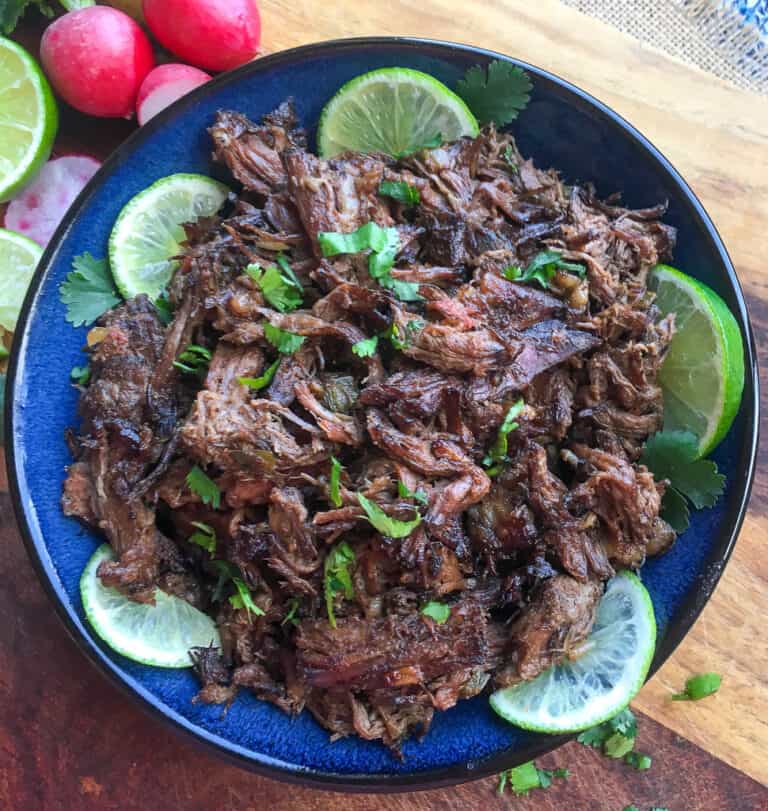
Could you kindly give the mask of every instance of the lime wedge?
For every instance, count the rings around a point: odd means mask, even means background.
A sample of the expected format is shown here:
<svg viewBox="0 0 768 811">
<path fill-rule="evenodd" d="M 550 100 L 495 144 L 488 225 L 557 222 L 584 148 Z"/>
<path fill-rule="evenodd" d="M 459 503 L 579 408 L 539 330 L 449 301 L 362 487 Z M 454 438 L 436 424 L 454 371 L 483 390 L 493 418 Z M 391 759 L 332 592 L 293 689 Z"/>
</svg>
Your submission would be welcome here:
<svg viewBox="0 0 768 811">
<path fill-rule="evenodd" d="M 347 82 L 328 103 L 322 111 L 318 127 L 318 146 L 321 156 L 329 157 L 348 150 L 367 152 L 379 151 L 397 156 L 415 151 L 432 142 L 437 135 L 444 141 L 452 141 L 464 136 L 476 136 L 479 131 L 478 123 L 463 100 L 441 82 L 423 72 L 402 68 L 387 68 L 366 73 Z"/>
<path fill-rule="evenodd" d="M 663 314 L 675 312 L 675 334 L 659 376 L 664 392 L 664 429 L 691 430 L 699 439 L 700 456 L 706 456 L 726 435 L 738 411 L 743 390 L 745 373 L 743 344 L 738 324 L 723 300 L 706 285 L 669 266 L 658 265 L 649 276 L 649 287 L 657 292 L 656 303 Z"/>
<path fill-rule="evenodd" d="M 9 331 L 14 330 L 30 282 L 43 251 L 37 243 L 12 231 L 0 229 L 0 327 Z"/>
<path fill-rule="evenodd" d="M 181 253 L 181 242 L 187 239 L 182 225 L 216 213 L 225 200 L 230 190 L 224 185 L 206 176 L 194 174 L 175 174 L 159 180 L 132 198 L 120 212 L 109 239 L 109 256 L 112 274 L 120 291 L 127 300 L 143 292 L 154 300 L 168 283 L 177 263 L 170 258 Z"/>
<path fill-rule="evenodd" d="M 649 594 L 635 574 L 623 572 L 610 580 L 598 608 L 594 626 L 577 659 L 566 661 L 549 669 L 532 680 L 494 692 L 490 699 L 491 707 L 507 721 L 526 729 L 548 733 L 562 733 L 579 731 L 603 722 L 625 707 L 640 689 L 646 676 L 655 650 L 656 626 L 653 608 Z"/>
<path fill-rule="evenodd" d="M 36 172 L 49 156 L 58 129 L 58 110 L 49 84 L 36 62 L 24 49 L 14 42 L 0 36 L 0 202 L 10 199 Z"/>
<path fill-rule="evenodd" d="M 193 665 L 188 653 L 191 647 L 220 646 L 219 633 L 212 619 L 180 598 L 169 595 L 158 589 L 155 595 L 155 606 L 134 602 L 113 588 L 104 586 L 97 574 L 99 564 L 114 557 L 110 545 L 104 544 L 97 549 L 87 564 L 80 581 L 80 590 L 85 614 L 98 636 L 115 651 L 130 659 L 149 665 L 172 668 L 183 668 Z"/>
</svg>

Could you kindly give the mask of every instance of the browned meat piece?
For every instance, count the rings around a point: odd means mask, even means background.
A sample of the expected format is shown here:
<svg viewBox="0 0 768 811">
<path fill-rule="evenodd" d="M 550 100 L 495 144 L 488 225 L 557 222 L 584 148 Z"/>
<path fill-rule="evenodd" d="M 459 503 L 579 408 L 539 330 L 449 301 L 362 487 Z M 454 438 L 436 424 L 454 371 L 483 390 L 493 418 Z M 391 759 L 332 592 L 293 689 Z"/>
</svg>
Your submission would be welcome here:
<svg viewBox="0 0 768 811">
<path fill-rule="evenodd" d="M 363 430 L 355 417 L 332 411 L 321 404 L 314 395 L 308 383 L 304 382 L 295 383 L 295 390 L 298 401 L 314 418 L 320 428 L 330 441 L 353 446 L 360 446 L 363 442 Z"/>
<path fill-rule="evenodd" d="M 324 321 L 329 322 L 344 320 L 349 313 L 372 316 L 381 328 L 385 328 L 387 320 L 383 314 L 388 310 L 391 297 L 385 290 L 372 288 L 346 282 L 342 282 L 333 288 L 326 296 L 315 303 L 312 309 L 313 314 Z"/>
<path fill-rule="evenodd" d="M 421 197 L 420 210 L 429 213 L 453 213 L 465 215 L 473 193 L 472 178 L 474 174 L 479 148 L 478 142 L 468 139 L 463 139 L 432 150 L 423 150 L 403 160 L 402 165 L 409 171 L 402 174 L 405 180 L 409 180 L 409 173 L 428 182 L 424 183 L 415 182 Z"/>
<path fill-rule="evenodd" d="M 523 614 L 506 632 L 506 652 L 502 666 L 495 672 L 494 681 L 495 687 L 506 687 L 518 682 L 532 679 L 551 666 L 578 652 L 578 646 L 586 639 L 593 625 L 596 609 L 603 590 L 602 585 L 593 581 L 582 583 L 563 574 L 545 581 Z"/>
<path fill-rule="evenodd" d="M 316 351 L 314 347 L 306 343 L 294 353 L 280 358 L 280 363 L 267 390 L 267 394 L 270 399 L 284 406 L 289 406 L 296 400 L 296 393 L 295 389 L 297 384 L 311 379 L 316 365 Z"/>
<path fill-rule="evenodd" d="M 207 648 L 196 647 L 190 650 L 194 671 L 203 686 L 193 701 L 206 703 L 227 704 L 234 700 L 238 688 L 232 684 L 232 670 L 226 666 L 217 647 L 212 646 Z"/>
<path fill-rule="evenodd" d="M 559 442 L 564 439 L 573 422 L 574 383 L 571 375 L 565 367 L 558 367 L 537 376 L 525 392 L 526 404 L 533 413 L 528 415 L 524 425 L 528 435 L 535 435 Z"/>
</svg>

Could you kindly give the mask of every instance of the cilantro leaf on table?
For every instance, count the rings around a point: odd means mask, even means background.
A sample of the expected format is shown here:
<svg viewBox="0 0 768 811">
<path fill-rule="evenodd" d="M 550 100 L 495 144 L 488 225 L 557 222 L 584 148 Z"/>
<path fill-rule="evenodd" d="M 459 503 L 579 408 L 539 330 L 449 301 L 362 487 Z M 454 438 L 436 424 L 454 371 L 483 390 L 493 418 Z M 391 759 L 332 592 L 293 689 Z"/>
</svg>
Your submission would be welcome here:
<svg viewBox="0 0 768 811">
<path fill-rule="evenodd" d="M 122 301 L 115 287 L 106 259 L 97 260 L 87 252 L 73 258 L 72 269 L 59 287 L 60 300 L 66 307 L 66 321 L 77 327 L 83 325 L 90 325 L 106 312 Z"/>
<path fill-rule="evenodd" d="M 420 203 L 420 195 L 418 189 L 414 186 L 404 181 L 381 181 L 378 191 L 379 196 L 388 196 L 406 206 L 412 206 Z"/>
<path fill-rule="evenodd" d="M 421 523 L 421 515 L 417 512 L 415 518 L 409 521 L 398 520 L 389 516 L 374 502 L 365 497 L 361 492 L 356 495 L 359 502 L 366 514 L 367 519 L 372 526 L 384 536 L 392 538 L 405 538 Z"/>
<path fill-rule="evenodd" d="M 583 732 L 577 737 L 577 741 L 583 745 L 601 749 L 604 755 L 615 759 L 626 758 L 632 752 L 637 734 L 637 723 L 636 718 L 629 708 L 625 708 L 610 719 Z"/>
<path fill-rule="evenodd" d="M 582 277 L 586 274 L 586 268 L 582 265 L 567 261 L 562 259 L 562 251 L 556 250 L 546 250 L 538 253 L 531 259 L 525 269 L 518 266 L 510 266 L 504 269 L 504 276 L 509 280 L 523 283 L 535 281 L 544 289 L 548 289 L 551 282 L 558 270 L 563 270 L 574 273 Z"/>
<path fill-rule="evenodd" d="M 712 672 L 708 672 L 691 677 L 686 682 L 684 691 L 673 695 L 671 700 L 680 701 L 698 701 L 717 692 L 721 685 L 722 679 L 720 675 Z"/>
<path fill-rule="evenodd" d="M 496 59 L 488 65 L 486 70 L 477 65 L 468 69 L 464 77 L 457 82 L 456 92 L 465 102 L 481 125 L 493 122 L 498 126 L 503 126 L 513 121 L 529 102 L 532 85 L 530 78 L 520 67 Z"/>
<path fill-rule="evenodd" d="M 329 499 L 332 505 L 336 508 L 340 508 L 343 504 L 340 489 L 340 482 L 342 466 L 337 457 L 331 456 L 331 468 L 329 484 Z"/>
<path fill-rule="evenodd" d="M 350 567 L 355 561 L 355 553 L 347 542 L 341 542 L 326 555 L 324 566 L 324 589 L 327 612 L 331 627 L 337 628 L 333 605 L 333 601 L 336 594 L 342 593 L 346 599 L 351 600 L 354 596 L 354 589 L 351 578 Z"/>
<path fill-rule="evenodd" d="M 533 760 L 529 762 L 503 772 L 499 776 L 498 794 L 502 795 L 508 783 L 514 794 L 520 796 L 526 796 L 530 790 L 539 788 L 546 789 L 551 786 L 553 778 L 567 779 L 570 775 L 569 770 L 560 768 L 553 770 L 539 769 Z"/>
<path fill-rule="evenodd" d="M 268 323 L 264 325 L 264 331 L 265 337 L 270 344 L 282 354 L 292 354 L 300 348 L 306 340 L 305 336 L 300 336 L 276 327 Z"/>
<path fill-rule="evenodd" d="M 629 751 L 625 756 L 624 761 L 626 764 L 639 771 L 648 770 L 652 764 L 652 758 L 648 755 L 633 751 Z"/>
<path fill-rule="evenodd" d="M 451 607 L 447 604 L 432 600 L 424 605 L 419 612 L 423 615 L 427 616 L 434 620 L 438 625 L 442 625 L 449 619 L 451 611 Z"/>
<path fill-rule="evenodd" d="M 358 341 L 352 347 L 352 352 L 357 356 L 361 358 L 369 357 L 374 355 L 376 351 L 378 343 L 378 336 L 374 336 L 369 338 Z"/>
<path fill-rule="evenodd" d="M 215 510 L 219 508 L 221 500 L 221 492 L 219 488 L 198 465 L 194 465 L 186 476 L 186 483 L 190 490 L 201 498 L 202 502 L 207 505 L 212 506 Z"/>
<path fill-rule="evenodd" d="M 255 391 L 261 390 L 270 384 L 279 366 L 281 358 L 277 358 L 259 377 L 238 377 L 237 382 Z"/>
</svg>

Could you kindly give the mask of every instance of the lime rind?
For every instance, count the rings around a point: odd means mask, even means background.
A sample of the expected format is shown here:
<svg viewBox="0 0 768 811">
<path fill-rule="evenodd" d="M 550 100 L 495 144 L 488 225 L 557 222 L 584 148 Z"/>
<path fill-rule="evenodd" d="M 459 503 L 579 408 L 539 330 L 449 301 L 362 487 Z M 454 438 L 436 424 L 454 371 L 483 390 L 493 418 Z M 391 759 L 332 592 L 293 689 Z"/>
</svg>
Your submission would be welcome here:
<svg viewBox="0 0 768 811">
<path fill-rule="evenodd" d="M 577 732 L 603 722 L 627 706 L 643 685 L 655 651 L 656 625 L 653 607 L 649 594 L 635 574 L 625 571 L 610 580 L 597 611 L 595 623 L 581 654 L 574 661 L 568 660 L 547 670 L 534 679 L 493 693 L 490 699 L 491 707 L 504 719 L 524 729 L 553 734 Z"/>
<path fill-rule="evenodd" d="M 477 136 L 480 126 L 462 98 L 433 77 L 420 71 L 404 68 L 384 68 L 361 75 L 347 82 L 326 105 L 321 114 L 318 126 L 318 147 L 320 155 L 327 158 L 345 151 L 382 152 L 394 155 L 406 154 L 418 149 L 430 141 L 439 133 L 444 141 L 452 141 L 464 136 Z"/>
<path fill-rule="evenodd" d="M 5 229 L 0 229 L 0 327 L 10 332 L 14 331 L 31 279 L 43 252 L 41 247 L 35 242 L 27 237 Z"/>
<path fill-rule="evenodd" d="M 738 411 L 743 391 L 745 374 L 743 344 L 738 324 L 722 298 L 706 285 L 669 266 L 659 264 L 649 276 L 649 286 L 657 292 L 657 304 L 664 314 L 674 311 L 676 328 L 672 342 L 659 375 L 665 398 L 664 428 L 690 430 L 699 437 L 699 456 L 705 456 L 715 448 L 727 433 Z"/>
<path fill-rule="evenodd" d="M 16 43 L 0 35 L 0 203 L 11 199 L 31 180 L 50 155 L 59 125 L 58 108 L 50 85 L 39 66 L 29 53 Z M 17 92 L 25 80 L 33 92 L 33 103 L 27 96 Z M 23 71 L 14 72 L 13 60 L 18 60 Z M 10 86 L 5 83 L 6 79 L 11 79 Z"/>
<path fill-rule="evenodd" d="M 180 598 L 166 594 L 158 589 L 155 594 L 155 605 L 136 603 L 113 588 L 104 586 L 98 576 L 97 571 L 101 562 L 114 559 L 110 545 L 104 544 L 97 549 L 86 566 L 80 581 L 80 589 L 85 615 L 96 633 L 109 647 L 129 659 L 148 665 L 169 668 L 185 668 L 193 665 L 188 652 L 193 647 L 220 646 L 219 633 L 212 619 Z"/>
<path fill-rule="evenodd" d="M 182 252 L 181 243 L 187 238 L 182 224 L 215 214 L 226 199 L 230 189 L 223 184 L 204 175 L 185 173 L 179 173 L 162 178 L 133 197 L 120 212 L 109 238 L 109 254 L 112 273 L 119 290 L 128 299 L 143 293 L 153 299 L 159 295 L 168 283 L 178 263 L 171 258 Z"/>
</svg>

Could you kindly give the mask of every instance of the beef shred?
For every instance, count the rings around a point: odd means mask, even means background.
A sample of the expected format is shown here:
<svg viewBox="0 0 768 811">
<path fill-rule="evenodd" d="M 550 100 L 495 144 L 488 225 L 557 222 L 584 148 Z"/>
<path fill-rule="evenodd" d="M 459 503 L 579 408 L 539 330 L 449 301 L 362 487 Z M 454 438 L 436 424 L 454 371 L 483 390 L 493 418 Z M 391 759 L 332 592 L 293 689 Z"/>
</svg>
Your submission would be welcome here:
<svg viewBox="0 0 768 811">
<path fill-rule="evenodd" d="M 675 534 L 658 514 L 665 485 L 638 463 L 643 443 L 661 424 L 663 403 L 657 375 L 673 332 L 672 318 L 661 319 L 645 284 L 650 268 L 671 258 L 676 232 L 660 221 L 665 206 L 634 210 L 597 198 L 590 185 L 565 185 L 554 170 L 543 171 L 520 155 L 512 137 L 489 126 L 475 137 L 402 158 L 347 153 L 326 161 L 309 153 L 290 101 L 256 124 L 237 112 L 222 111 L 211 129 L 215 156 L 240 187 L 217 216 L 187 225 L 188 241 L 168 291 L 174 319 L 165 327 L 152 303 L 140 295 L 104 316 L 90 344 L 91 379 L 79 398 L 82 423 L 64 489 L 63 510 L 104 533 L 116 556 L 98 571 L 103 581 L 136 600 L 151 602 L 158 587 L 212 614 L 219 626 L 223 646 L 193 651 L 203 702 L 231 702 L 243 688 L 293 714 L 306 707 L 335 737 L 353 734 L 382 741 L 397 752 L 408 735 L 426 733 L 434 713 L 487 689 L 527 680 L 575 652 L 590 630 L 605 582 L 618 567 L 636 567 L 671 544 Z M 405 301 L 369 274 L 366 254 L 323 257 L 319 231 L 350 232 L 369 222 L 397 230 L 400 246 L 390 277 L 416 286 L 419 300 Z M 303 291 L 299 308 L 274 309 L 247 267 L 274 268 L 287 259 Z M 545 284 L 520 280 L 520 272 L 545 250 L 567 262 Z M 343 542 L 350 551 L 346 587 L 329 586 L 326 561 Z M 382 180 L 415 186 L 421 202 L 410 207 L 378 192 Z M 194 374 L 174 363 L 191 343 L 210 353 L 207 370 Z M 218 506 L 187 485 L 187 475 L 196 465 L 222 494 Z M 360 493 L 391 522 L 420 521 L 406 536 L 368 520 Z M 296 351 L 280 354 L 265 332 L 268 325 L 302 338 Z M 237 600 L 223 571 L 236 572 L 258 610 Z M 497 435 L 510 409 L 523 402 L 504 448 Z M 216 537 L 213 552 L 189 540 L 202 524 Z M 243 385 L 242 378 L 257 380 L 279 361 L 261 387 Z M 379 340 L 367 355 L 355 345 L 376 335 Z"/>
</svg>

